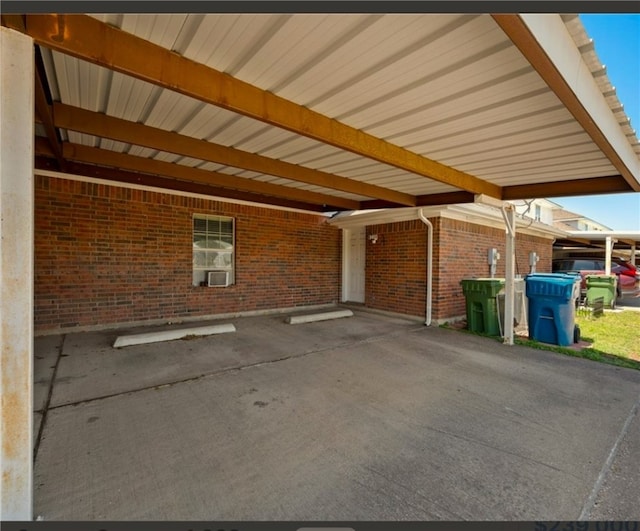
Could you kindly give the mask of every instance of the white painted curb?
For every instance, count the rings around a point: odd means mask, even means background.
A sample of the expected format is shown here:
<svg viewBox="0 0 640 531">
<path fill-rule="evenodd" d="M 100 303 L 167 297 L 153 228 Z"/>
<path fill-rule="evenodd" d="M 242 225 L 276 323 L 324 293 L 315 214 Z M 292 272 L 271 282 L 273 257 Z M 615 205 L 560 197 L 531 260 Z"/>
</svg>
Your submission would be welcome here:
<svg viewBox="0 0 640 531">
<path fill-rule="evenodd" d="M 147 333 L 124 336 L 119 336 L 114 342 L 113 347 L 118 348 L 127 346 L 180 339 L 190 336 L 203 336 L 231 332 L 235 332 L 237 328 L 232 324 L 225 324 L 221 325 L 214 325 L 175 330 L 169 330 Z"/>
<path fill-rule="evenodd" d="M 297 324 L 313 322 L 341 318 L 346 317 L 350 317 L 354 315 L 351 310 L 341 310 L 337 311 L 312 314 L 293 316 L 288 317 L 285 321 L 290 324 Z"/>
</svg>

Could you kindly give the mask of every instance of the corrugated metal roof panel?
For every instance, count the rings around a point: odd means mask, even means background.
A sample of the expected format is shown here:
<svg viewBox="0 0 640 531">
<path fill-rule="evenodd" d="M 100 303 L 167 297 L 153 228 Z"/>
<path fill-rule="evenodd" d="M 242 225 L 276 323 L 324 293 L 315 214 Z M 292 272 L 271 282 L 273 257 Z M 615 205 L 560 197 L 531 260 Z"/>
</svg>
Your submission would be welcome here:
<svg viewBox="0 0 640 531">
<path fill-rule="evenodd" d="M 601 175 L 614 175 L 618 172 L 506 36 L 491 17 L 478 15 L 249 15 L 128 15 L 93 15 L 103 21 L 207 65 L 403 147 L 496 184 L 522 184 Z M 55 52 L 44 51 L 43 59 L 54 100 L 185 135 L 415 195 L 453 191 L 452 187 L 198 101 L 183 95 Z M 269 182 L 351 198 L 356 196 L 307 184 L 71 132 L 61 132 L 70 141 Z M 606 76 L 597 75 L 601 66 L 578 19 L 565 16 L 565 22 L 617 118 L 625 116 Z M 640 147 L 629 125 L 622 126 L 638 154 Z"/>
<path fill-rule="evenodd" d="M 557 145 L 562 138 L 572 143 L 579 138 L 589 144 L 594 144 L 589 136 L 570 119 L 562 119 L 553 118 L 551 113 L 547 112 L 524 117 L 516 121 L 507 120 L 492 124 L 485 129 L 480 127 L 458 134 L 445 135 L 439 138 L 432 139 L 424 143 L 417 143 L 411 147 L 421 153 L 426 151 L 436 158 L 446 160 L 469 153 L 482 153 L 486 150 L 491 150 L 512 147 L 518 147 L 522 150 L 528 149 L 530 144 L 549 139 L 555 140 Z"/>
</svg>

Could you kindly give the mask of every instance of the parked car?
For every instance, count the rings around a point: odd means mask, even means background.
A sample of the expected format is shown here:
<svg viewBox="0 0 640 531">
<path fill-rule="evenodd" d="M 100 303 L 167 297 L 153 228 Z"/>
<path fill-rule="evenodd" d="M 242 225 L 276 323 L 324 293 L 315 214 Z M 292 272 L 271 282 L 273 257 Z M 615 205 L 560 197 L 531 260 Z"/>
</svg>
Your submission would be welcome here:
<svg viewBox="0 0 640 531">
<path fill-rule="evenodd" d="M 567 272 L 580 273 L 582 280 L 581 287 L 583 297 L 586 293 L 586 276 L 596 274 L 604 274 L 605 270 L 605 259 L 601 257 L 583 256 L 585 257 L 570 257 L 553 260 L 552 267 L 552 272 Z M 623 259 L 618 257 L 612 257 L 611 262 L 611 274 L 615 274 L 618 278 L 617 287 L 617 297 L 625 296 L 640 296 L 640 269 Z"/>
</svg>

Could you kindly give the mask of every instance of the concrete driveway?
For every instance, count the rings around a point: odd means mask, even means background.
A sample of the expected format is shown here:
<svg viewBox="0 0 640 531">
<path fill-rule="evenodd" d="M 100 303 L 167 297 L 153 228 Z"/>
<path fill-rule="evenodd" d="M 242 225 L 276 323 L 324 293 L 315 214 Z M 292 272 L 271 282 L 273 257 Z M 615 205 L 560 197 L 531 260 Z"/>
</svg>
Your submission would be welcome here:
<svg viewBox="0 0 640 531">
<path fill-rule="evenodd" d="M 36 339 L 36 422 L 45 418 L 41 439 L 36 441 L 34 512 L 47 520 L 420 520 L 511 520 L 640 519 L 637 495 L 640 490 L 640 372 L 520 347 L 507 347 L 494 340 L 422 325 L 413 321 L 359 311 L 352 318 L 299 325 L 285 325 L 282 315 L 234 319 L 237 333 L 119 349 L 110 347 L 119 332 L 97 332 Z"/>
<path fill-rule="evenodd" d="M 618 299 L 616 305 L 619 310 L 625 310 L 640 311 L 640 296 L 635 297 L 625 296 L 624 298 Z"/>
</svg>

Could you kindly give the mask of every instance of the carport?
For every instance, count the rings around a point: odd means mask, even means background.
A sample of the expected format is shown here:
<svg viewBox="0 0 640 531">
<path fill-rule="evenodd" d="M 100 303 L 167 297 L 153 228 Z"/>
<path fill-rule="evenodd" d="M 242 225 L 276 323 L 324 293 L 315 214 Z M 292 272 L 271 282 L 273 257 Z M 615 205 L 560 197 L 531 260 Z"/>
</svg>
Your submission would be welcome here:
<svg viewBox="0 0 640 531">
<path fill-rule="evenodd" d="M 638 261 L 637 255 L 640 248 L 640 231 L 570 231 L 566 237 L 557 239 L 555 243 L 556 247 L 570 250 L 577 249 L 603 249 L 607 262 L 607 274 L 610 274 L 611 256 L 618 249 L 629 251 L 631 264 L 637 265 Z"/>
<path fill-rule="evenodd" d="M 640 191 L 639 144 L 576 16 L 521 14 L 479 15 L 253 15 L 72 15 L 11 13 L 11 2 L 6 3 L 2 17 L 2 59 L 0 204 L 2 208 L 1 240 L 2 392 L 2 519 L 32 519 L 32 406 L 33 400 L 34 182 L 80 182 L 97 189 L 118 185 L 130 195 L 158 191 L 184 196 L 216 198 L 237 205 L 264 205 L 293 214 L 463 203 L 482 197 L 484 202 L 581 194 Z M 49 209 L 65 207 L 52 202 Z"/>
</svg>

